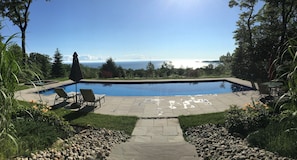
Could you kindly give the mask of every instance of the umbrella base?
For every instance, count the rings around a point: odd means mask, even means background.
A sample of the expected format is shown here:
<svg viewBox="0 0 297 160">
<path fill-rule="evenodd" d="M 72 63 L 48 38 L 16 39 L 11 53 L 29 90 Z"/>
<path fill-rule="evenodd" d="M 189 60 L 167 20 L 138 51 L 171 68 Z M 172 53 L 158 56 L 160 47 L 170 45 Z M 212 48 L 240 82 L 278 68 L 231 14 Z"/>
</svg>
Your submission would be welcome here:
<svg viewBox="0 0 297 160">
<path fill-rule="evenodd" d="M 72 109 L 81 108 L 81 107 L 80 103 L 72 103 L 71 106 Z"/>
</svg>

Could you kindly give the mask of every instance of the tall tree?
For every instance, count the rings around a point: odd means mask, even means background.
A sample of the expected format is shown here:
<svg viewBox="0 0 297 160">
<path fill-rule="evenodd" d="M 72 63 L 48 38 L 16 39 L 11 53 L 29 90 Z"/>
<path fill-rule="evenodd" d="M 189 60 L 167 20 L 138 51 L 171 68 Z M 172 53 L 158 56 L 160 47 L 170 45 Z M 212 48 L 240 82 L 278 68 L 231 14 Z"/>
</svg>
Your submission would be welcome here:
<svg viewBox="0 0 297 160">
<path fill-rule="evenodd" d="M 240 15 L 234 37 L 236 41 L 237 47 L 234 52 L 233 57 L 232 70 L 232 74 L 240 78 L 251 80 L 259 80 L 257 79 L 266 80 L 273 79 L 275 69 L 272 62 L 276 59 L 279 50 L 283 50 L 283 46 L 288 39 L 296 36 L 297 6 L 297 0 L 262 0 L 260 5 L 257 0 L 230 0 L 229 3 L 230 7 L 238 6 L 243 11 Z"/>
<path fill-rule="evenodd" d="M 234 39 L 235 39 L 238 46 L 235 50 L 234 57 L 235 61 L 233 61 L 232 68 L 232 74 L 233 74 L 238 77 L 245 79 L 250 79 L 254 76 L 252 71 L 254 71 L 255 65 L 255 60 L 254 62 L 255 54 L 255 43 L 254 39 L 255 37 L 256 19 L 257 15 L 255 12 L 255 6 L 257 2 L 257 0 L 232 0 L 228 3 L 230 7 L 239 6 L 242 11 L 243 11 L 240 15 L 239 19 L 237 22 L 237 30 L 233 33 L 235 33 Z"/>
<path fill-rule="evenodd" d="M 25 42 L 26 36 L 26 30 L 28 25 L 29 17 L 29 9 L 32 2 L 32 0 L 1 0 L 1 6 L 0 8 L 2 16 L 5 17 L 9 18 L 13 23 L 14 25 L 18 26 L 21 32 L 22 49 L 23 55 L 24 53 L 23 59 L 23 63 L 26 64 L 27 63 L 26 48 Z"/>
<path fill-rule="evenodd" d="M 267 60 L 267 66 L 269 75 L 268 75 L 270 79 L 273 79 L 275 75 L 274 72 L 275 69 L 272 63 L 278 56 L 278 52 L 284 50 L 285 42 L 292 38 L 297 36 L 296 32 L 297 26 L 296 28 L 297 8 L 297 1 L 293 0 L 265 0 L 265 4 L 263 8 L 259 14 L 259 19 L 260 27 L 259 29 L 262 35 L 259 40 L 259 45 L 258 49 L 263 53 L 267 55 L 268 59 Z"/>
<path fill-rule="evenodd" d="M 54 55 L 54 61 L 52 65 L 51 76 L 54 78 L 63 77 L 65 74 L 65 70 L 62 63 L 62 57 L 63 59 L 62 55 L 58 49 L 56 49 L 56 51 Z"/>
<path fill-rule="evenodd" d="M 1 13 L 2 17 L 6 17 L 15 25 L 20 29 L 21 33 L 22 51 L 24 55 L 23 58 L 23 64 L 27 64 L 26 45 L 26 30 L 28 25 L 29 19 L 29 11 L 32 1 L 33 0 L 1 0 L 0 3 L 0 15 Z M 45 0 L 48 1 L 50 0 Z"/>
</svg>

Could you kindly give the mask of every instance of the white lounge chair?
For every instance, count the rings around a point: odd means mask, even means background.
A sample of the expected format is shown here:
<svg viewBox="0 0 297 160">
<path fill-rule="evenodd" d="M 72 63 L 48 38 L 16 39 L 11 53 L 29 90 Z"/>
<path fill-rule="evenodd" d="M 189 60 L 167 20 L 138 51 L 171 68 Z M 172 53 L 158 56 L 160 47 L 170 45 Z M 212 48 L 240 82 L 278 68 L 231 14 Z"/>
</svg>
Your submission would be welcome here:
<svg viewBox="0 0 297 160">
<path fill-rule="evenodd" d="M 105 103 L 105 94 L 99 94 L 101 95 L 95 94 L 94 94 L 92 89 L 80 89 L 80 91 L 82 98 L 82 104 L 85 103 L 90 103 L 94 106 L 96 106 L 97 101 L 98 102 L 101 108 L 101 100 L 103 99 Z"/>
</svg>

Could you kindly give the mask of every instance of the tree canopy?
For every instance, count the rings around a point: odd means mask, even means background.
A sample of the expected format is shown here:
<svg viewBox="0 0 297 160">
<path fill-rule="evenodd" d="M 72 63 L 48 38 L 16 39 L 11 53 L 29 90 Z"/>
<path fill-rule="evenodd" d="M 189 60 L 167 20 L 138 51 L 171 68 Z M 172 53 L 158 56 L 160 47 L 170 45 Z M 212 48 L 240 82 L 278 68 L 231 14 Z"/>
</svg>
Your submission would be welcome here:
<svg viewBox="0 0 297 160">
<path fill-rule="evenodd" d="M 25 54 L 26 54 L 25 40 L 26 38 L 26 30 L 28 25 L 29 19 L 29 9 L 32 2 L 32 0 L 1 0 L 1 6 L 0 8 L 2 17 L 7 17 L 14 25 L 18 26 L 20 30 L 22 35 L 21 34 L 22 46 L 22 50 L 23 54 Z M 27 61 L 27 57 L 24 55 L 23 57 L 23 62 L 25 65 Z"/>
<path fill-rule="evenodd" d="M 239 20 L 237 22 L 237 28 L 234 32 L 234 36 L 237 46 L 233 54 L 233 58 L 231 67 L 232 69 L 232 74 L 237 77 L 249 80 L 267 80 L 275 78 L 275 67 L 273 66 L 273 62 L 277 57 L 280 50 L 283 50 L 284 43 L 290 39 L 297 36 L 296 30 L 297 10 L 297 1 L 293 0 L 264 0 L 260 1 L 256 0 L 229 0 L 229 7 L 239 7 L 242 12 L 239 16 Z M 260 8 L 256 7 L 260 6 Z"/>
<path fill-rule="evenodd" d="M 65 76 L 65 70 L 62 63 L 62 58 L 63 58 L 61 53 L 60 53 L 59 49 L 56 49 L 56 51 L 54 55 L 54 61 L 52 65 L 51 76 L 54 78 L 62 77 Z"/>
<path fill-rule="evenodd" d="M 26 54 L 26 30 L 28 25 L 29 19 L 29 14 L 30 14 L 29 10 L 32 3 L 32 0 L 1 0 L 0 3 L 0 13 L 2 17 L 6 17 L 15 25 L 19 28 L 21 32 L 22 50 L 24 56 L 23 57 L 23 64 L 27 64 L 27 60 L 28 56 Z M 0 35 L 0 39 L 1 41 L 1 37 Z M 50 0 L 45 0 L 48 1 Z M 0 27 L 1 29 L 1 25 Z"/>
</svg>

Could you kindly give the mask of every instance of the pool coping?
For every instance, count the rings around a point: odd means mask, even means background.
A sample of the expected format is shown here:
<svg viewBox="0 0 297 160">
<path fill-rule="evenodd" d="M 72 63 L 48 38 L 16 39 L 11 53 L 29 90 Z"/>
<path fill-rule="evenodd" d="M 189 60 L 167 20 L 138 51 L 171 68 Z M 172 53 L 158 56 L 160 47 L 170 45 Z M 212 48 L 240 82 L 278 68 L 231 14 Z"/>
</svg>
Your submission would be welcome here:
<svg viewBox="0 0 297 160">
<path fill-rule="evenodd" d="M 87 79 L 83 79 L 79 82 L 99 83 L 128 83 L 126 84 L 133 83 L 158 83 L 177 82 L 207 82 L 222 81 L 226 81 L 249 87 L 255 89 L 257 89 L 253 83 L 252 85 L 252 82 L 236 78 L 230 77 L 232 78 L 212 78 L 192 79 L 155 79 L 135 80 L 99 80 Z M 66 85 L 74 84 L 75 82 L 71 80 L 65 80 L 67 81 L 63 81 L 46 85 L 42 86 L 37 86 L 34 88 L 23 90 L 25 93 L 29 93 L 34 92 L 32 93 L 38 92 L 44 90 L 52 89 L 58 87 Z"/>
</svg>

